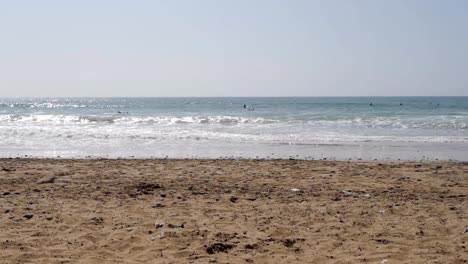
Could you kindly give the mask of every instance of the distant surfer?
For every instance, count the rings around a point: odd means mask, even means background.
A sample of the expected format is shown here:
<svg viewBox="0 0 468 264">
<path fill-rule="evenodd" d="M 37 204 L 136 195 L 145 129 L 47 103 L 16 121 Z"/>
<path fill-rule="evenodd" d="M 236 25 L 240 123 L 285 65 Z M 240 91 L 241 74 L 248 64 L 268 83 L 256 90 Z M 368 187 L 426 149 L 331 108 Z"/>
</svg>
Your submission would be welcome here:
<svg viewBox="0 0 468 264">
<path fill-rule="evenodd" d="M 370 102 L 370 106 L 373 106 L 373 104 L 374 103 Z"/>
<path fill-rule="evenodd" d="M 246 109 L 247 107 L 246 103 L 245 105 L 244 103 L 243 108 Z"/>
<path fill-rule="evenodd" d="M 403 106 L 403 104 L 404 103 L 400 102 L 400 106 Z"/>
</svg>

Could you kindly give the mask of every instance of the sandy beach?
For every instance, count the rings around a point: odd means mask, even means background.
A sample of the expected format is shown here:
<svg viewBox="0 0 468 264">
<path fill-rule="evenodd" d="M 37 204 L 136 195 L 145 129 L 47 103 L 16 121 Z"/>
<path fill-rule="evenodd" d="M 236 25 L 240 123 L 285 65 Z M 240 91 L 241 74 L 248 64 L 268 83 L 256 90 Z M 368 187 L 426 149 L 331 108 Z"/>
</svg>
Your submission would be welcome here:
<svg viewBox="0 0 468 264">
<path fill-rule="evenodd" d="M 468 163 L 452 162 L 398 162 L 261 160 L 64 160 L 42 159 L 1 159 L 0 167 L 0 263 L 7 263 L 456 263 L 468 263 Z"/>
</svg>

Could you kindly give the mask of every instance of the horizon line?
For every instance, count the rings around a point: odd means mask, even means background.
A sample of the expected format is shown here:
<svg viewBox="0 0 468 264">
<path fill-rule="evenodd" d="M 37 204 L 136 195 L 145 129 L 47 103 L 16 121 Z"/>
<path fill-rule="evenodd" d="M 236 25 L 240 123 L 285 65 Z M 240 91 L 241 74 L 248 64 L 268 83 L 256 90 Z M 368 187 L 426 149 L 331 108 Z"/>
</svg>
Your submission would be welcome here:
<svg viewBox="0 0 468 264">
<path fill-rule="evenodd" d="M 294 95 L 292 96 L 28 96 L 10 96 L 4 97 L 0 96 L 0 99 L 46 99 L 55 98 L 59 99 L 64 98 L 345 98 L 349 97 L 356 98 L 360 97 L 362 98 L 397 97 L 468 97 L 468 95 L 338 95 L 330 96 L 326 95 L 322 96 L 300 96 Z"/>
</svg>

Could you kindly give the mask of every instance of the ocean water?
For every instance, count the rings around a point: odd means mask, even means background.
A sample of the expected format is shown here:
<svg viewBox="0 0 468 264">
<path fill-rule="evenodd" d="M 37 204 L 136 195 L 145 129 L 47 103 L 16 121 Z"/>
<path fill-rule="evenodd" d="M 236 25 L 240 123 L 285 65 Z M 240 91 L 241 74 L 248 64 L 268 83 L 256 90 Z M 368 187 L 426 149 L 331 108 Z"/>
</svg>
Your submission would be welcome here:
<svg viewBox="0 0 468 264">
<path fill-rule="evenodd" d="M 468 160 L 468 97 L 294 97 L 288 98 L 42 98 L 0 98 L 0 157 L 18 157 L 27 155 L 34 157 L 88 157 L 187 158 L 191 157 L 202 158 L 236 157 L 249 158 L 275 158 L 388 159 L 445 159 Z"/>
</svg>

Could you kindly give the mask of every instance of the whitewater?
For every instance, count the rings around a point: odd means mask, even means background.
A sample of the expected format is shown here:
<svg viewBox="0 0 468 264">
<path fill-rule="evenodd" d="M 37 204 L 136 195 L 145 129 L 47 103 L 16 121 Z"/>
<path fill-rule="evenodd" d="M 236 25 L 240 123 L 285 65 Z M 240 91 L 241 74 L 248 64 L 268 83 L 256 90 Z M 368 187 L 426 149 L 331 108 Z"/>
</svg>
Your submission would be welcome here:
<svg viewBox="0 0 468 264">
<path fill-rule="evenodd" d="M 468 97 L 307 97 L 285 98 L 245 98 L 6 98 L 0 99 L 0 157 L 19 157 L 80 158 L 92 157 L 115 158 L 275 158 L 332 159 L 443 159 L 468 160 Z"/>
</svg>

